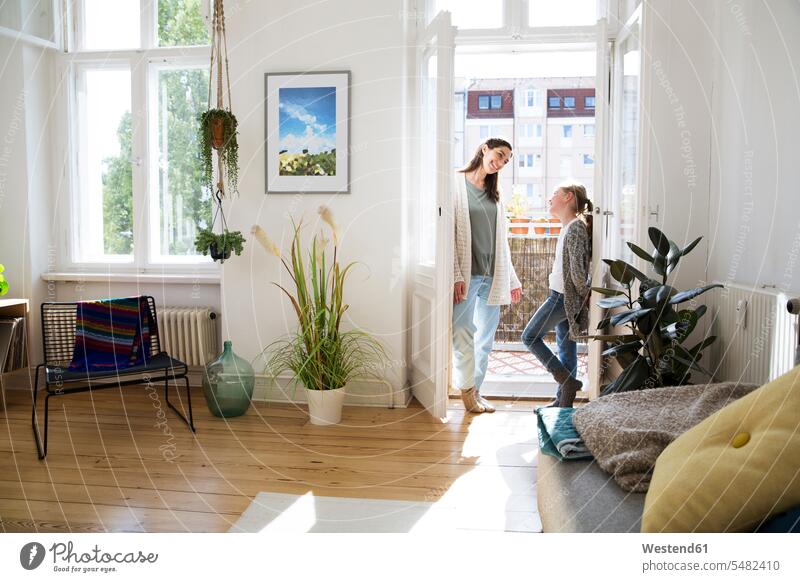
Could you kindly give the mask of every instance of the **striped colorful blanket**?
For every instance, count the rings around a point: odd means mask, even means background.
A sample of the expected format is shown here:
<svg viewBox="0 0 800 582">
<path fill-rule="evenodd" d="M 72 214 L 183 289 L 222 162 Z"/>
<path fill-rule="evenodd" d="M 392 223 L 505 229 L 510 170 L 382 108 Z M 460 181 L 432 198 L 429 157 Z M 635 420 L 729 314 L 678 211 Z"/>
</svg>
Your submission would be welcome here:
<svg viewBox="0 0 800 582">
<path fill-rule="evenodd" d="M 146 297 L 131 297 L 97 301 L 79 302 L 77 306 L 75 345 L 69 371 L 85 371 L 89 372 L 121 370 L 127 368 L 146 364 L 149 356 L 151 330 L 154 326 Z"/>
</svg>

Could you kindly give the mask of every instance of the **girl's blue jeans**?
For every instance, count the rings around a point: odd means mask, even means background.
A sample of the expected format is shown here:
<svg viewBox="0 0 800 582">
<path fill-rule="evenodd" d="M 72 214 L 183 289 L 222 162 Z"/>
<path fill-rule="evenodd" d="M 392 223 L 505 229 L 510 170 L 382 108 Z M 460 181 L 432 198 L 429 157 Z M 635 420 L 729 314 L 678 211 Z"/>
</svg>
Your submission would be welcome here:
<svg viewBox="0 0 800 582">
<path fill-rule="evenodd" d="M 569 337 L 569 325 L 564 306 L 564 295 L 550 289 L 550 293 L 545 301 L 536 311 L 524 329 L 521 340 L 528 349 L 545 367 L 552 374 L 562 368 L 574 377 L 577 377 L 577 343 Z M 545 335 L 554 329 L 556 333 L 556 341 L 559 354 L 558 359 L 546 345 L 543 339 Z"/>
<path fill-rule="evenodd" d="M 453 386 L 464 391 L 474 386 L 480 389 L 487 371 L 488 358 L 492 348 L 494 337 L 500 318 L 500 305 L 487 305 L 488 296 L 492 285 L 492 276 L 471 276 L 467 298 L 453 306 L 453 342 Z"/>
</svg>

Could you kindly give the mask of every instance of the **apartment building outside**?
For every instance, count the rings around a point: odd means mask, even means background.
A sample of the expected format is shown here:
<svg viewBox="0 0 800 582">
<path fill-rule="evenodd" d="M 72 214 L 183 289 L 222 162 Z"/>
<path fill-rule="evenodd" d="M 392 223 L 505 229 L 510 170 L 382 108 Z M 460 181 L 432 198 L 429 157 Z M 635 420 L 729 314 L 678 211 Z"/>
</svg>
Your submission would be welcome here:
<svg viewBox="0 0 800 582">
<path fill-rule="evenodd" d="M 595 128 L 595 77 L 550 77 L 544 78 L 457 80 L 455 100 L 456 121 L 455 126 L 454 163 L 459 168 L 471 158 L 475 150 L 489 136 L 506 138 L 514 147 L 513 161 L 501 174 L 500 188 L 504 200 L 508 201 L 514 193 L 520 193 L 527 199 L 530 213 L 533 217 L 546 215 L 548 195 L 565 179 L 574 179 L 584 184 L 590 197 L 593 191 Z"/>
</svg>

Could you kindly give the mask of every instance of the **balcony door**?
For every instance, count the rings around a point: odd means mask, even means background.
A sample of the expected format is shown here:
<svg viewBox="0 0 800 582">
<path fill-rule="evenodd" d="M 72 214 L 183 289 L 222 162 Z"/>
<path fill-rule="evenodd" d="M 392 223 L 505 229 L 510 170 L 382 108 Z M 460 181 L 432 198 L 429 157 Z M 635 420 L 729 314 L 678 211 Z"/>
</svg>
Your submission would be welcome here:
<svg viewBox="0 0 800 582">
<path fill-rule="evenodd" d="M 424 30 L 417 55 L 419 75 L 419 118 L 417 122 L 419 140 L 414 163 L 417 167 L 418 187 L 414 189 L 414 251 L 412 260 L 410 380 L 413 395 L 434 417 L 446 417 L 450 351 L 450 323 L 452 316 L 453 221 L 450 187 L 452 179 L 452 142 L 454 33 L 449 12 L 441 11 Z"/>
</svg>

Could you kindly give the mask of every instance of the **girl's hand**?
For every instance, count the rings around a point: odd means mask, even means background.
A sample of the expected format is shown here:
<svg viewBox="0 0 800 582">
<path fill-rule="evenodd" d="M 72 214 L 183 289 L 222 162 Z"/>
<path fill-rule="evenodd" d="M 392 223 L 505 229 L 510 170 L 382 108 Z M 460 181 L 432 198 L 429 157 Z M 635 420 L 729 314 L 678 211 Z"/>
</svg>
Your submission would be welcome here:
<svg viewBox="0 0 800 582">
<path fill-rule="evenodd" d="M 465 296 L 465 283 L 460 281 L 455 283 L 454 286 L 453 300 L 454 304 L 459 303 L 464 300 Z"/>
<path fill-rule="evenodd" d="M 521 300 L 522 292 L 522 287 L 511 290 L 511 296 L 512 304 L 516 304 L 517 303 Z"/>
</svg>

